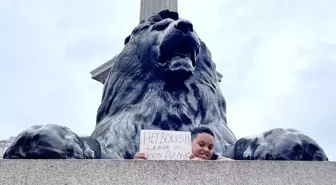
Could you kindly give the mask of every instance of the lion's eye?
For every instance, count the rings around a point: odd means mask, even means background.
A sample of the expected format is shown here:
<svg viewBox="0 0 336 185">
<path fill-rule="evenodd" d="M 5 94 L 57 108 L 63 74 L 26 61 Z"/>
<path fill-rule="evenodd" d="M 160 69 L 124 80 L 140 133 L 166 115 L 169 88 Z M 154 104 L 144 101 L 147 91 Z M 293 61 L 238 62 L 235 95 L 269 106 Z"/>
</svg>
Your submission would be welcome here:
<svg viewBox="0 0 336 185">
<path fill-rule="evenodd" d="M 171 22 L 170 20 L 164 20 L 162 21 L 161 21 L 153 25 L 152 29 L 154 30 L 161 31 L 167 28 Z"/>
</svg>

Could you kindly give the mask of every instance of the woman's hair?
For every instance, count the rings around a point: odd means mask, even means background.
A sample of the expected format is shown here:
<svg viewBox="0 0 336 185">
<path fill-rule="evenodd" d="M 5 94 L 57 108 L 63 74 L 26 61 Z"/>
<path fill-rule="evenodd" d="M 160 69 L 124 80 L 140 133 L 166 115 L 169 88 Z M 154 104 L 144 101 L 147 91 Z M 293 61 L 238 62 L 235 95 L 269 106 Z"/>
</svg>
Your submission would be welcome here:
<svg viewBox="0 0 336 185">
<path fill-rule="evenodd" d="M 209 134 L 214 137 L 214 133 L 213 132 L 210 128 L 206 127 L 199 127 L 195 128 L 195 129 L 191 131 L 191 137 L 193 141 L 197 136 L 199 134 L 204 133 Z"/>
</svg>

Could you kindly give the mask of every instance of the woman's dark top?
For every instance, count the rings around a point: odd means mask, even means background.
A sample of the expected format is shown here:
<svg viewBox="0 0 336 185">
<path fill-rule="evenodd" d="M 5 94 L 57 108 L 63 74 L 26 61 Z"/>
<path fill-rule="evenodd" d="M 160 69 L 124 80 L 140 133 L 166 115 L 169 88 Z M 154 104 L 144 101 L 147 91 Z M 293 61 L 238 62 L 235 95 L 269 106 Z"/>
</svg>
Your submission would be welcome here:
<svg viewBox="0 0 336 185">
<path fill-rule="evenodd" d="M 219 156 L 220 155 L 218 155 L 215 153 L 214 152 L 210 160 L 217 160 Z"/>
</svg>

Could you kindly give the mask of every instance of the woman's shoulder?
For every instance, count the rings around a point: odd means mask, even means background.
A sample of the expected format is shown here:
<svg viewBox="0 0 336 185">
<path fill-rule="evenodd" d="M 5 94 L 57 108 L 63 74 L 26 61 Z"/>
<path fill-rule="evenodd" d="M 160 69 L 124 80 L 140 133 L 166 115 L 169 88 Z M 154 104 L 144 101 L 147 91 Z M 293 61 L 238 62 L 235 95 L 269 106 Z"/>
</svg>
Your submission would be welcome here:
<svg viewBox="0 0 336 185">
<path fill-rule="evenodd" d="M 214 153 L 213 154 L 210 160 L 214 160 L 229 161 L 233 161 L 235 160 L 225 157 L 219 156 L 218 154 Z"/>
</svg>

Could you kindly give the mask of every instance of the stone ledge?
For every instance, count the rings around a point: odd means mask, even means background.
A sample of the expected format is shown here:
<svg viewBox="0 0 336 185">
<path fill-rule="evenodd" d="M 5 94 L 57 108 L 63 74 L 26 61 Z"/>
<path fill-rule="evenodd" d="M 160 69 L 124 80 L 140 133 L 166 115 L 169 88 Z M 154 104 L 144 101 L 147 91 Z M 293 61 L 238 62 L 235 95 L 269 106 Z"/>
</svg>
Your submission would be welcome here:
<svg viewBox="0 0 336 185">
<path fill-rule="evenodd" d="M 58 185 L 65 184 L 69 185 L 86 184 L 94 185 L 117 184 L 153 184 L 157 185 L 164 184 L 227 184 L 237 185 L 252 184 L 260 185 L 265 184 L 269 185 L 300 184 L 316 184 L 320 185 L 325 184 L 336 184 L 336 162 L 320 162 L 276 161 L 235 161 L 231 162 L 217 161 L 144 161 L 126 160 L 122 161 L 108 160 L 0 160 L 0 185 L 25 184 L 40 185 Z"/>
</svg>

